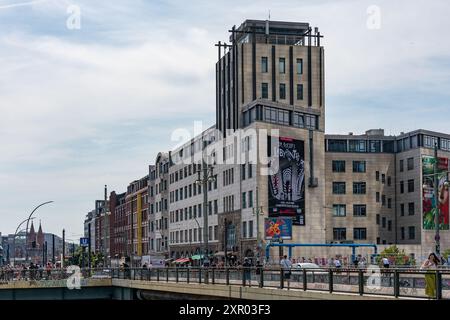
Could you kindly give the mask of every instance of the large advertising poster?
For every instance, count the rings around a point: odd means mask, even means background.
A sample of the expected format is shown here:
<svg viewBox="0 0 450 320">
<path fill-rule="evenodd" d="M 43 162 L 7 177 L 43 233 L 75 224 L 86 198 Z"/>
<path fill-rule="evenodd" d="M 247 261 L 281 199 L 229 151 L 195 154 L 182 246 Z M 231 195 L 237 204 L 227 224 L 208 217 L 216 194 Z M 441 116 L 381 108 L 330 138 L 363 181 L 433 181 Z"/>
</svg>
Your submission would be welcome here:
<svg viewBox="0 0 450 320">
<path fill-rule="evenodd" d="M 292 218 L 281 217 L 279 218 L 265 218 L 265 239 L 268 240 L 278 241 L 280 239 L 288 240 L 292 239 Z"/>
<path fill-rule="evenodd" d="M 280 137 L 278 147 L 273 151 L 272 156 L 273 160 L 270 164 L 271 168 L 274 168 L 277 161 L 278 169 L 273 175 L 269 175 L 268 188 L 269 196 L 268 194 L 269 217 L 292 217 L 294 225 L 305 225 L 305 181 L 304 158 L 304 142 L 285 137 Z"/>
<path fill-rule="evenodd" d="M 423 230 L 435 230 L 435 222 L 436 208 L 434 188 L 434 167 L 435 157 L 423 156 L 422 159 L 423 195 Z M 439 226 L 440 230 L 449 230 L 449 217 L 450 213 L 449 202 L 449 189 L 447 181 L 448 181 L 449 159 L 447 158 L 438 158 L 437 172 L 438 180 L 438 202 L 440 211 L 439 220 Z"/>
</svg>

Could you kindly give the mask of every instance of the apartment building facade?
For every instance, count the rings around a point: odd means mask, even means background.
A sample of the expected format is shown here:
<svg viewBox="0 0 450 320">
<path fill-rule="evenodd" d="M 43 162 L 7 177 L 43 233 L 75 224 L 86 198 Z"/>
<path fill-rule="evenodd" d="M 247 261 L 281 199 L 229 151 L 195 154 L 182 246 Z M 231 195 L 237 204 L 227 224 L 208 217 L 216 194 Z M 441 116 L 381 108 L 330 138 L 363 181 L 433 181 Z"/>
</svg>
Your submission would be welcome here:
<svg viewBox="0 0 450 320">
<path fill-rule="evenodd" d="M 434 145 L 438 145 L 438 157 L 448 161 L 450 154 L 450 135 L 424 130 L 419 130 L 394 136 L 385 136 L 382 129 L 369 130 L 363 135 L 326 135 L 325 173 L 327 177 L 326 182 L 327 242 L 340 242 L 390 244 L 421 245 L 432 250 L 434 245 L 435 230 L 424 225 L 424 183 L 423 166 L 424 158 L 434 157 Z M 440 230 L 442 243 L 447 246 L 450 244 L 448 222 L 445 230 Z M 448 205 L 443 207 L 441 214 L 448 220 Z M 447 164 L 447 178 L 449 169 Z"/>
<path fill-rule="evenodd" d="M 324 51 L 321 32 L 306 23 L 252 20 L 246 20 L 238 28 L 232 27 L 229 44 L 218 42 L 218 60 L 216 64 L 216 123 L 174 150 L 159 152 L 147 176 L 130 184 L 123 200 L 116 200 L 114 236 L 110 243 L 125 241 L 126 249 L 117 250 L 124 255 L 163 255 L 167 258 L 193 257 L 205 252 L 205 227 L 208 235 L 208 253 L 220 257 L 230 254 L 240 259 L 246 256 L 263 255 L 262 248 L 270 242 L 264 239 L 264 219 L 287 216 L 293 219 L 292 238 L 284 243 L 358 243 L 422 245 L 428 249 L 434 245 L 434 231 L 424 224 L 423 179 L 424 157 L 433 155 L 434 142 L 438 144 L 440 157 L 450 159 L 450 135 L 423 130 L 387 137 L 382 129 L 372 129 L 361 135 L 325 134 L 325 104 Z M 325 251 L 313 248 L 297 248 L 291 253 L 295 256 L 311 256 Z M 450 245 L 449 230 L 441 230 L 442 245 Z M 208 166 L 208 183 L 203 187 L 203 160 Z M 271 248 L 270 256 L 278 256 L 278 249 Z M 207 192 L 206 206 L 203 200 Z"/>
</svg>

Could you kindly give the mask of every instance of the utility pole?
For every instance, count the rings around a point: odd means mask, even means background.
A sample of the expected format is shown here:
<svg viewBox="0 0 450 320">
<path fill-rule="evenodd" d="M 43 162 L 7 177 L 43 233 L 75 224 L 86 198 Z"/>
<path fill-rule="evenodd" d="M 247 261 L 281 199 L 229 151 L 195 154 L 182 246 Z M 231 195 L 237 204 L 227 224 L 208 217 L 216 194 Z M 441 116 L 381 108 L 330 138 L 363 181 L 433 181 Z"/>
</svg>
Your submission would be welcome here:
<svg viewBox="0 0 450 320">
<path fill-rule="evenodd" d="M 438 147 L 437 142 L 435 142 L 434 151 L 434 159 L 435 157 L 434 166 L 434 189 L 435 211 L 435 247 L 436 255 L 440 257 L 440 243 L 439 226 L 440 210 L 439 201 L 438 188 L 438 184 L 439 182 L 437 173 L 438 169 Z"/>
<path fill-rule="evenodd" d="M 260 215 L 262 212 L 262 210 L 259 204 L 259 191 L 257 186 L 256 188 L 256 205 L 253 209 L 253 213 L 256 215 L 256 228 L 257 244 L 256 242 L 257 247 L 256 251 L 257 260 L 260 259 L 261 244 L 260 229 Z"/>
<path fill-rule="evenodd" d="M 61 266 L 63 267 L 65 259 L 65 229 L 63 229 L 62 236 L 63 240 L 62 247 L 62 261 Z"/>
<path fill-rule="evenodd" d="M 91 266 L 91 223 L 93 222 L 89 223 L 88 232 L 89 245 L 88 248 L 88 267 L 90 270 Z M 84 249 L 83 247 L 82 255 L 84 256 Z"/>
<path fill-rule="evenodd" d="M 55 260 L 55 236 L 56 235 L 52 234 L 52 261 L 53 265 L 54 265 L 56 261 Z"/>
</svg>

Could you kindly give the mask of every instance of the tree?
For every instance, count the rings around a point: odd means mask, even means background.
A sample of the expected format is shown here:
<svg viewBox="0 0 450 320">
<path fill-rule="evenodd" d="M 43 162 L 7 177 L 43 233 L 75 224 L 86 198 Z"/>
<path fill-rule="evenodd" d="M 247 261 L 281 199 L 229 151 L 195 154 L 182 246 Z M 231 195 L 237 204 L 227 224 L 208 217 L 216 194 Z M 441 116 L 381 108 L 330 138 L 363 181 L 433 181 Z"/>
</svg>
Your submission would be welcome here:
<svg viewBox="0 0 450 320">
<path fill-rule="evenodd" d="M 408 256 L 402 248 L 401 250 L 395 245 L 388 247 L 380 253 L 380 255 L 376 258 L 376 262 L 379 264 L 381 260 L 381 259 L 386 258 L 389 260 L 391 264 L 400 265 L 415 265 L 415 260 Z"/>
<path fill-rule="evenodd" d="M 442 254 L 442 255 L 448 262 L 448 259 L 450 255 L 450 249 L 446 249 Z"/>
</svg>

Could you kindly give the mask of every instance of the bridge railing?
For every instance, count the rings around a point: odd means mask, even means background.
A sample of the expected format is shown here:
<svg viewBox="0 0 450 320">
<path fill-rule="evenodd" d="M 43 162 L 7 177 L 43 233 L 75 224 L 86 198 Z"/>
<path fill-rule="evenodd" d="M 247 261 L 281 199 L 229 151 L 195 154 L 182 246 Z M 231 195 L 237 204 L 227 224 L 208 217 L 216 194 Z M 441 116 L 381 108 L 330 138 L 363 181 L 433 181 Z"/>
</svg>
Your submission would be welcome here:
<svg viewBox="0 0 450 320">
<path fill-rule="evenodd" d="M 286 271 L 280 268 L 239 268 L 231 267 L 227 268 L 183 267 L 166 267 L 162 268 L 141 269 L 143 268 L 114 269 L 110 272 L 113 278 L 148 281 L 208 284 L 245 286 L 294 290 L 313 290 L 318 291 L 350 293 L 362 295 L 381 295 L 386 296 L 443 299 L 450 299 L 450 269 L 427 270 L 413 269 L 389 269 L 327 268 L 294 268 Z"/>
</svg>

